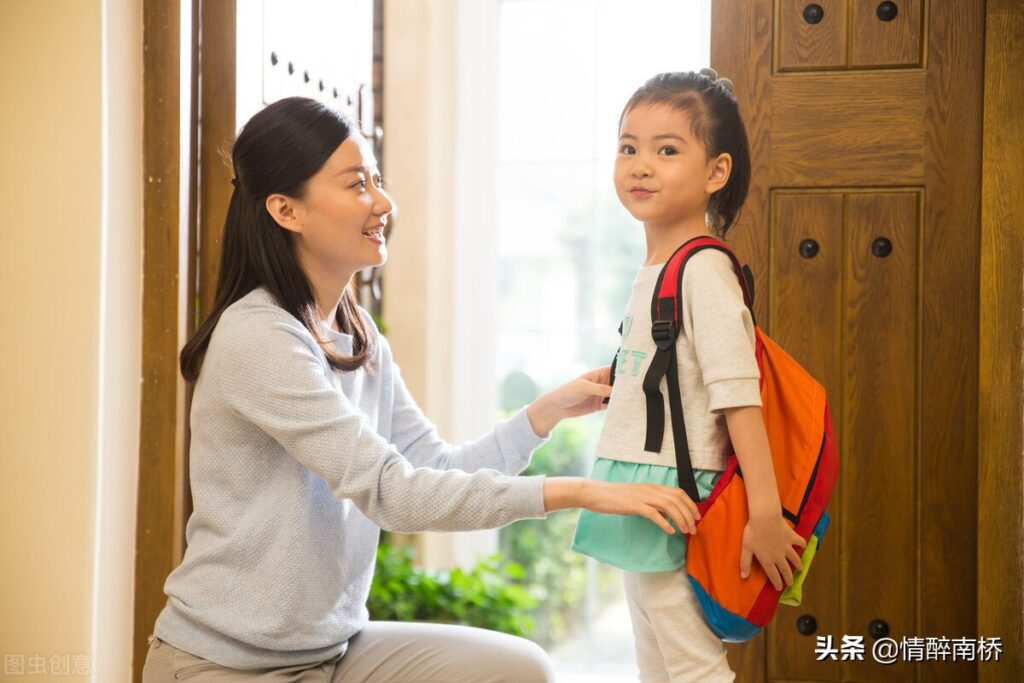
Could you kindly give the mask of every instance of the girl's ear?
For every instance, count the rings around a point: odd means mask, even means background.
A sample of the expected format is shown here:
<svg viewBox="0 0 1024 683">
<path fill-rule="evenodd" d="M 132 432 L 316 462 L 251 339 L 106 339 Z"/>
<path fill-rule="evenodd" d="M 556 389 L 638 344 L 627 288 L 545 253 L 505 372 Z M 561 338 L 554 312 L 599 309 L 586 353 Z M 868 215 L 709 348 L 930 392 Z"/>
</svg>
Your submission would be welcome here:
<svg viewBox="0 0 1024 683">
<path fill-rule="evenodd" d="M 708 181 L 706 187 L 706 192 L 710 195 L 725 187 L 731 174 L 732 160 L 730 153 L 723 153 L 708 162 Z"/>
<path fill-rule="evenodd" d="M 298 208 L 294 199 L 282 194 L 271 194 L 266 198 L 265 206 L 269 214 L 280 227 L 295 233 L 302 233 L 302 228 Z"/>
</svg>

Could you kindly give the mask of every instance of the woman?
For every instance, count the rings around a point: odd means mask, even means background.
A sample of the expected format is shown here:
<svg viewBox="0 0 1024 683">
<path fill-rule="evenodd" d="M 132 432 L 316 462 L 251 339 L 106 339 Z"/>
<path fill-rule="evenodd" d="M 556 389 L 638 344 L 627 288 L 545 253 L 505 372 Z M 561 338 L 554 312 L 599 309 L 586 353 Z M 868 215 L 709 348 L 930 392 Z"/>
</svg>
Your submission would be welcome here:
<svg viewBox="0 0 1024 683">
<path fill-rule="evenodd" d="M 181 371 L 195 386 L 192 409 L 191 478 L 194 508 L 186 529 L 187 552 L 164 586 L 169 600 L 157 620 L 142 678 L 148 683 L 176 680 L 357 681 L 552 681 L 551 666 L 541 648 L 523 639 L 468 627 L 368 622 L 366 606 L 380 528 L 404 532 L 492 528 L 573 506 L 613 514 L 643 514 L 668 532 L 689 527 L 697 510 L 679 489 L 652 485 L 623 485 L 572 478 L 515 477 L 559 420 L 596 411 L 610 391 L 607 369 L 593 371 L 541 397 L 476 441 L 458 447 L 444 443 L 408 393 L 386 341 L 350 294 L 349 284 L 356 271 L 386 262 L 383 228 L 394 205 L 383 189 L 370 147 L 348 120 L 312 99 L 289 98 L 270 105 L 247 122 L 233 147 L 234 186 L 225 228 L 217 295 L 213 311 L 181 353 Z"/>
</svg>

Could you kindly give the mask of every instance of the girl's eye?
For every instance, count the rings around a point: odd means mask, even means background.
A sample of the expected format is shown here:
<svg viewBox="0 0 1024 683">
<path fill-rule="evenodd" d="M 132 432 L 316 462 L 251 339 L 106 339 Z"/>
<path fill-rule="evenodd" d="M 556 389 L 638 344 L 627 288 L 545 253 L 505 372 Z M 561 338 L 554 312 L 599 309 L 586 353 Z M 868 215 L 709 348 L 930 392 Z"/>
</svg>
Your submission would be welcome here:
<svg viewBox="0 0 1024 683">
<path fill-rule="evenodd" d="M 375 177 L 375 185 L 379 188 L 383 188 L 385 184 L 386 181 L 384 177 L 379 175 Z"/>
<path fill-rule="evenodd" d="M 631 145 L 626 144 L 619 147 L 619 152 L 622 154 L 635 154 L 635 148 Z"/>
<path fill-rule="evenodd" d="M 360 179 L 350 187 L 355 188 L 357 187 L 361 189 L 365 189 L 366 185 L 366 181 L 364 179 Z"/>
<path fill-rule="evenodd" d="M 665 146 L 659 150 L 659 154 L 663 154 L 667 156 L 673 155 L 677 154 L 677 150 L 673 147 L 669 146 Z"/>
</svg>

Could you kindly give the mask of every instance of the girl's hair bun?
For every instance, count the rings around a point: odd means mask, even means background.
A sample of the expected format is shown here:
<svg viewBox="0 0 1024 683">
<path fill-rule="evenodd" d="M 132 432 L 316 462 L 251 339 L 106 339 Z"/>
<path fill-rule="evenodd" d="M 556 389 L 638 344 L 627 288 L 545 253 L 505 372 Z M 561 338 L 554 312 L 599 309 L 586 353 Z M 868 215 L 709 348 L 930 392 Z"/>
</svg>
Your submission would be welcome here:
<svg viewBox="0 0 1024 683">
<path fill-rule="evenodd" d="M 722 86 L 730 95 L 734 93 L 734 84 L 730 79 L 723 77 L 720 78 L 715 70 L 709 67 L 706 67 L 699 70 L 700 74 L 708 78 L 713 82 Z"/>
</svg>

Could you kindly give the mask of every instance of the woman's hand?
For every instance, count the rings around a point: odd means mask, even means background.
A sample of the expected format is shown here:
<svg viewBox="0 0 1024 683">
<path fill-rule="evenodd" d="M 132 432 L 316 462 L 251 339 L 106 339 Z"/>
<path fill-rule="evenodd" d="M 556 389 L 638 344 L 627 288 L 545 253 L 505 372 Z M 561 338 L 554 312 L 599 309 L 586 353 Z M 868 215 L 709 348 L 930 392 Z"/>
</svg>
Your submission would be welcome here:
<svg viewBox="0 0 1024 683">
<path fill-rule="evenodd" d="M 590 371 L 571 381 L 541 396 L 528 406 L 527 415 L 535 433 L 541 436 L 547 436 L 553 428 L 561 419 L 588 414 L 603 409 L 603 400 L 611 395 L 610 376 L 610 365 Z"/>
<path fill-rule="evenodd" d="M 669 534 L 676 533 L 669 519 L 681 530 L 689 534 L 696 534 L 696 521 L 700 519 L 696 504 L 679 488 L 648 484 L 615 483 L 568 477 L 548 477 L 544 483 L 545 510 L 549 512 L 566 508 L 582 508 L 595 512 L 607 514 L 638 515 L 648 518 Z"/>
<path fill-rule="evenodd" d="M 802 568 L 801 555 L 792 546 L 806 547 L 806 541 L 789 526 L 780 512 L 760 515 L 752 515 L 748 521 L 743 534 L 740 565 L 741 578 L 749 577 L 752 556 L 756 557 L 776 590 L 783 591 L 783 584 L 790 586 L 793 582 L 793 573 L 790 564 L 799 572 Z"/>
</svg>

